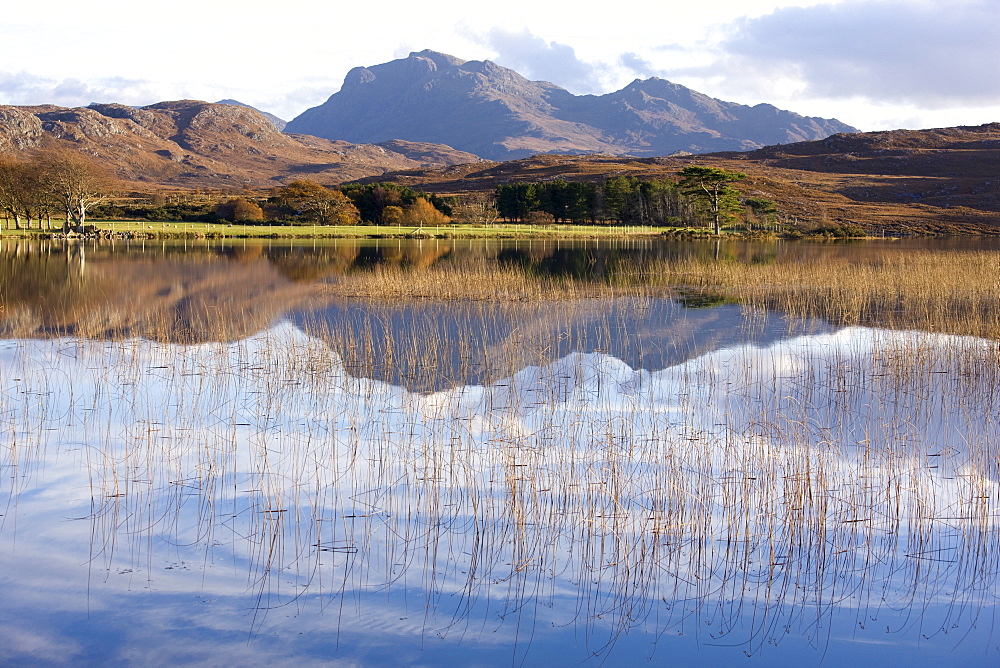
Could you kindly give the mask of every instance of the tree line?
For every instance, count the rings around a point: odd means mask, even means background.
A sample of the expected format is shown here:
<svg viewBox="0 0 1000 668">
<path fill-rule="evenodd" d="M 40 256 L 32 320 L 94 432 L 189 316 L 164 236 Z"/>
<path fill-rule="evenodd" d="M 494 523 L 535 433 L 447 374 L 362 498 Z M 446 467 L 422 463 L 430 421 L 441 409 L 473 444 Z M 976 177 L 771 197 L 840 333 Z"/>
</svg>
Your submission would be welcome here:
<svg viewBox="0 0 1000 668">
<path fill-rule="evenodd" d="M 550 181 L 509 183 L 498 186 L 495 191 L 497 209 L 500 217 L 509 222 L 532 223 L 617 224 L 651 226 L 711 225 L 718 234 L 722 225 L 736 221 L 741 217 L 763 219 L 776 213 L 773 202 L 760 198 L 740 198 L 739 193 L 731 184 L 746 178 L 746 174 L 710 167 L 690 166 L 676 173 L 677 179 L 642 179 L 632 176 L 616 176 L 600 182 L 575 182 L 558 179 Z"/>
<path fill-rule="evenodd" d="M 689 204 L 671 182 L 663 180 L 641 180 L 635 177 L 622 176 L 608 179 L 602 183 L 565 181 L 561 179 L 543 182 L 524 182 L 504 184 L 497 187 L 495 192 L 498 214 L 506 221 L 519 223 L 596 224 L 609 222 L 634 225 L 663 225 L 676 224 L 683 219 L 690 217 Z"/>
<path fill-rule="evenodd" d="M 111 173 L 94 159 L 80 152 L 60 149 L 49 149 L 18 157 L 0 155 L 0 213 L 17 229 L 30 228 L 32 221 L 37 222 L 39 229 L 44 224 L 53 230 L 53 217 L 61 218 L 61 227 L 66 231 L 84 227 L 89 210 L 116 192 L 117 182 Z"/>
<path fill-rule="evenodd" d="M 148 202 L 112 203 L 101 211 L 110 217 L 143 218 L 150 220 L 177 220 L 205 222 L 268 223 L 326 225 L 353 225 L 358 224 L 424 226 L 446 224 L 461 206 L 454 198 L 445 198 L 393 183 L 357 184 L 329 187 L 307 180 L 296 180 L 286 185 L 273 188 L 265 195 L 248 194 L 208 202 L 204 197 L 189 201 L 175 196 L 171 202 L 162 196 L 152 196 Z"/>
<path fill-rule="evenodd" d="M 474 193 L 460 197 L 444 197 L 392 183 L 356 184 L 328 187 L 303 179 L 273 189 L 265 196 L 248 195 L 192 205 L 167 205 L 154 194 L 146 204 L 113 203 L 99 212 L 107 217 L 134 217 L 162 220 L 191 220 L 254 223 L 266 221 L 295 224 L 350 225 L 361 223 L 391 226 L 433 226 L 454 222 L 488 226 L 500 218 L 509 222 L 532 223 L 618 224 L 644 226 L 711 225 L 717 235 L 725 223 L 773 220 L 776 212 L 773 202 L 762 198 L 742 198 L 732 185 L 747 175 L 712 167 L 688 166 L 675 174 L 676 179 L 642 179 L 632 176 L 616 176 L 599 183 L 561 180 L 511 183 L 498 186 L 493 193 Z M 49 149 L 18 157 L 0 155 L 0 211 L 16 229 L 30 228 L 32 221 L 53 228 L 53 216 L 61 217 L 63 230 L 84 227 L 88 213 L 113 195 L 119 186 L 109 170 L 84 153 L 61 149 Z"/>
</svg>

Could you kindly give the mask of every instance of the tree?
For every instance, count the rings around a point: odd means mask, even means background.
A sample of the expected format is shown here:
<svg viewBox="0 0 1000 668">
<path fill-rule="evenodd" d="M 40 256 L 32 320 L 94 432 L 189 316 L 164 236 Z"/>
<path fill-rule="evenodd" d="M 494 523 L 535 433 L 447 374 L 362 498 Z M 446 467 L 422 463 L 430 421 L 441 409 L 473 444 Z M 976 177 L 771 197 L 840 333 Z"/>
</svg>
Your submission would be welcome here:
<svg viewBox="0 0 1000 668">
<path fill-rule="evenodd" d="M 496 199 L 491 193 L 475 192 L 463 196 L 454 211 L 458 222 L 478 226 L 489 226 L 494 224 L 499 216 Z"/>
<path fill-rule="evenodd" d="M 65 213 L 65 228 L 67 232 L 71 226 L 81 227 L 85 224 L 87 212 L 89 208 L 102 202 L 113 194 L 117 185 L 116 180 L 107 169 L 85 154 L 65 149 L 51 149 L 38 154 L 37 162 L 40 172 L 40 181 L 42 188 Z"/>
<path fill-rule="evenodd" d="M 751 213 L 753 219 L 759 220 L 766 225 L 771 225 L 774 221 L 778 212 L 776 205 L 773 201 L 765 198 L 751 198 L 744 199 L 744 203 Z"/>
<path fill-rule="evenodd" d="M 340 190 L 331 190 L 308 180 L 290 182 L 287 186 L 275 189 L 274 196 L 278 203 L 298 216 L 326 225 L 336 224 L 345 225 L 355 224 L 361 219 L 357 208 Z"/>
<path fill-rule="evenodd" d="M 350 184 L 341 187 L 341 192 L 347 196 L 358 209 L 361 219 L 379 225 L 394 225 L 399 223 L 398 212 L 416 203 L 417 199 L 421 198 L 427 201 L 444 216 L 451 215 L 451 207 L 448 200 L 437 195 L 416 191 L 408 187 L 386 182 L 373 184 Z M 384 213 L 386 209 L 390 210 L 388 214 Z"/>
<path fill-rule="evenodd" d="M 360 212 L 354 204 L 348 197 L 338 190 L 330 193 L 331 198 L 326 215 L 329 224 L 334 225 L 355 225 L 361 222 Z"/>
<path fill-rule="evenodd" d="M 219 217 L 232 222 L 261 222 L 264 218 L 263 211 L 259 205 L 243 197 L 235 198 L 217 206 L 216 212 Z"/>
<path fill-rule="evenodd" d="M 746 173 L 734 172 L 712 167 L 689 166 L 677 173 L 680 178 L 679 187 L 696 201 L 702 209 L 708 213 L 712 219 L 715 234 L 720 235 L 722 220 L 732 218 L 735 211 L 739 210 L 738 192 L 730 184 L 746 178 Z"/>
<path fill-rule="evenodd" d="M 0 209 L 7 215 L 13 218 L 15 229 L 21 229 L 20 223 L 23 216 L 29 228 L 32 217 L 38 217 L 40 228 L 43 212 L 47 207 L 46 194 L 42 187 L 40 170 L 37 164 L 0 155 Z"/>
<path fill-rule="evenodd" d="M 511 183 L 498 186 L 495 193 L 498 212 L 500 216 L 509 221 L 523 221 L 531 211 L 538 210 L 541 205 L 538 195 L 539 184 L 531 183 Z"/>
<path fill-rule="evenodd" d="M 422 226 L 427 225 L 439 225 L 449 222 L 449 218 L 435 208 L 430 202 L 420 196 L 417 200 L 403 209 L 402 224 Z"/>
<path fill-rule="evenodd" d="M 381 216 L 381 224 L 386 225 L 401 225 L 404 215 L 404 211 L 402 207 L 393 205 L 389 205 L 382 209 Z"/>
</svg>

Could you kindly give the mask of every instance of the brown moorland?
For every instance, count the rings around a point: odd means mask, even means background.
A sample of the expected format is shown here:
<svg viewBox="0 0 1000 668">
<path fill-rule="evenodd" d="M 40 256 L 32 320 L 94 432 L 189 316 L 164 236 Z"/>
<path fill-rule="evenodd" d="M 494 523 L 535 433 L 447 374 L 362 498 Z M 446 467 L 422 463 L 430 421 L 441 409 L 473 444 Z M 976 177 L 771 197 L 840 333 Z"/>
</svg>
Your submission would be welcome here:
<svg viewBox="0 0 1000 668">
<path fill-rule="evenodd" d="M 258 110 L 234 105 L 178 100 L 137 108 L 112 103 L 69 109 L 48 105 L 33 107 L 0 106 L 0 153 L 15 153 L 56 146 L 71 146 L 114 165 L 119 176 L 137 190 L 178 189 L 258 190 L 304 178 L 329 186 L 356 180 L 390 181 L 439 194 L 489 192 L 502 183 L 556 179 L 599 181 L 618 174 L 646 178 L 669 178 L 692 163 L 746 172 L 748 178 L 736 185 L 744 195 L 775 200 L 783 221 L 809 225 L 854 223 L 872 234 L 1000 234 L 1000 122 L 973 127 L 838 134 L 819 140 L 771 146 L 751 151 L 645 158 L 600 155 L 542 155 L 506 162 L 490 162 L 443 145 L 392 140 L 376 144 L 358 144 L 279 132 Z"/>
<path fill-rule="evenodd" d="M 334 184 L 394 170 L 477 162 L 479 157 L 444 146 L 415 142 L 391 141 L 380 144 L 357 144 L 282 133 L 259 111 L 243 106 L 187 100 L 161 103 L 139 108 L 118 104 L 99 104 L 78 108 L 66 108 L 50 105 L 32 107 L 0 106 L 0 153 L 19 153 L 38 148 L 71 147 L 114 165 L 119 178 L 141 189 L 170 188 L 259 189 L 304 178 L 325 184 Z"/>
<path fill-rule="evenodd" d="M 855 223 L 874 234 L 1000 234 L 1000 122 L 973 127 L 838 134 L 822 140 L 772 146 L 752 151 L 651 158 L 601 156 L 542 155 L 515 161 L 396 172 L 365 180 L 388 180 L 444 195 L 491 190 L 503 183 L 521 181 L 571 180 L 596 181 L 623 174 L 644 178 L 668 178 L 686 166 L 696 164 L 744 172 L 749 177 L 736 185 L 744 195 L 773 199 L 785 220 L 808 224 Z"/>
</svg>

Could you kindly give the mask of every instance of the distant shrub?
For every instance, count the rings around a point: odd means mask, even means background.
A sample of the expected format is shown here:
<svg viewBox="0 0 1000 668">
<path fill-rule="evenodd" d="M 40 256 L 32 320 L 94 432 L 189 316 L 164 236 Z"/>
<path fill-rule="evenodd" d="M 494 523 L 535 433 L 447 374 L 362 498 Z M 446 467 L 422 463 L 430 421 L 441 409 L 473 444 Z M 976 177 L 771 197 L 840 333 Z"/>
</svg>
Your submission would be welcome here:
<svg viewBox="0 0 1000 668">
<path fill-rule="evenodd" d="M 552 214 L 542 211 L 537 210 L 531 211 L 525 216 L 525 223 L 532 225 L 551 225 L 555 223 L 555 218 Z"/>
<path fill-rule="evenodd" d="M 252 223 L 264 221 L 264 214 L 262 208 L 257 204 L 244 198 L 235 198 L 216 206 L 216 213 L 219 218 L 232 222 L 247 222 Z"/>
</svg>

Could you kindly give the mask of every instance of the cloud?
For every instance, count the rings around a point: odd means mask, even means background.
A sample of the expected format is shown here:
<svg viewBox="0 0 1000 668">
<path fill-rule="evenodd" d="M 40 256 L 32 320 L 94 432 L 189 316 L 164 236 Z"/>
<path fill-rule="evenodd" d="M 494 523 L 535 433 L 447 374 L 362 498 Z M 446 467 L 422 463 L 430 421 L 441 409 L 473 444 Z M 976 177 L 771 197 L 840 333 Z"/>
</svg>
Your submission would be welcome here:
<svg viewBox="0 0 1000 668">
<path fill-rule="evenodd" d="M 160 101 L 156 94 L 155 85 L 150 82 L 116 77 L 97 79 L 88 82 L 76 78 L 54 79 L 38 76 L 26 72 L 12 73 L 0 71 L 0 104 L 29 105 L 46 103 L 69 107 L 84 106 L 92 102 L 119 102 L 125 104 L 147 104 Z"/>
<path fill-rule="evenodd" d="M 628 52 L 621 55 L 618 62 L 620 66 L 629 71 L 644 78 L 657 77 L 665 77 L 665 71 L 654 66 L 650 61 L 643 58 L 632 52 Z"/>
<path fill-rule="evenodd" d="M 287 93 L 270 93 L 253 88 L 156 82 L 118 77 L 108 77 L 85 81 L 78 78 L 53 79 L 24 72 L 14 73 L 0 71 L 0 104 L 17 105 L 51 104 L 67 107 L 85 106 L 95 102 L 113 102 L 137 106 L 142 106 L 167 100 L 196 99 L 211 101 L 227 98 L 235 99 L 273 113 L 287 120 L 309 107 L 322 103 L 336 87 L 333 79 L 317 78 L 292 81 L 300 85 Z"/>
<path fill-rule="evenodd" d="M 955 0 L 945 3 L 916 0 L 877 0 L 864 2 L 784 8 L 757 18 L 745 19 L 733 25 L 733 34 L 718 45 L 725 55 L 714 67 L 725 70 L 729 86 L 739 77 L 796 77 L 807 95 L 834 98 L 859 97 L 882 103 L 904 103 L 927 109 L 961 105 L 986 106 L 1000 103 L 1000 41 L 996 36 L 1000 7 L 995 0 Z"/>
<path fill-rule="evenodd" d="M 496 62 L 517 71 L 530 79 L 550 81 L 577 93 L 603 93 L 601 80 L 609 72 L 605 64 L 584 62 L 577 57 L 573 47 L 553 41 L 548 42 L 525 29 L 518 32 L 495 28 L 488 33 L 485 39 L 486 45 L 497 53 Z"/>
</svg>

